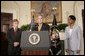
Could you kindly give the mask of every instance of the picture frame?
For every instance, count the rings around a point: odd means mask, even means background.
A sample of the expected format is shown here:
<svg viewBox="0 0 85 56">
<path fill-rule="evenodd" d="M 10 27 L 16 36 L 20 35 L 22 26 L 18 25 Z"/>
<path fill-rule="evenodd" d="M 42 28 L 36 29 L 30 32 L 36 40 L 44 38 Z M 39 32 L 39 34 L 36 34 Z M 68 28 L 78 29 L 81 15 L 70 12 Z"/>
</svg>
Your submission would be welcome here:
<svg viewBox="0 0 85 56">
<path fill-rule="evenodd" d="M 43 22 L 45 23 L 49 23 L 47 24 L 52 23 L 54 16 L 55 14 L 56 18 L 56 21 L 59 23 L 63 22 L 62 21 L 62 5 L 61 1 L 31 1 L 31 18 L 35 17 L 34 18 L 35 22 L 37 22 L 37 18 L 38 14 L 42 14 L 43 18 Z"/>
</svg>

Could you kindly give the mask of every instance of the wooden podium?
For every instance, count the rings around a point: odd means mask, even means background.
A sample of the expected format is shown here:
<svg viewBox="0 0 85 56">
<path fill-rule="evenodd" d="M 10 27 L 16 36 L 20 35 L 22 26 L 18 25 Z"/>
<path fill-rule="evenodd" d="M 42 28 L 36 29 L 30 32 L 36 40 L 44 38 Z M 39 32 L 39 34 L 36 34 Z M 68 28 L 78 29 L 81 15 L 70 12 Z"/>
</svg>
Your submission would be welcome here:
<svg viewBox="0 0 85 56">
<path fill-rule="evenodd" d="M 48 55 L 49 54 L 48 50 L 23 50 L 21 53 L 21 55 Z"/>
<path fill-rule="evenodd" d="M 24 31 L 22 32 L 21 41 L 21 45 L 20 46 L 22 50 L 21 53 L 21 55 L 48 55 L 49 54 L 50 40 L 48 35 L 48 31 Z"/>
</svg>

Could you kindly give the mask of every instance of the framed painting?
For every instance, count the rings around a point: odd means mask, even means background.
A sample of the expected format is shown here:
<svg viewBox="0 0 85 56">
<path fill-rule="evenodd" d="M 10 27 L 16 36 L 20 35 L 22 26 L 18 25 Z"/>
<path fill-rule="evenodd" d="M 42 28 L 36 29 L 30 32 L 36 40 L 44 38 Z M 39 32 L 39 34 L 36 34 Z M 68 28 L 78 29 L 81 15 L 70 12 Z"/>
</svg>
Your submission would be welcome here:
<svg viewBox="0 0 85 56">
<path fill-rule="evenodd" d="M 34 17 L 34 18 L 37 23 L 36 19 L 37 21 L 37 17 L 38 13 L 42 14 L 43 18 L 43 22 L 48 23 L 52 23 L 54 17 L 53 17 L 55 14 L 57 22 L 60 23 L 62 22 L 62 6 L 61 1 L 31 1 L 31 17 L 35 16 Z"/>
</svg>

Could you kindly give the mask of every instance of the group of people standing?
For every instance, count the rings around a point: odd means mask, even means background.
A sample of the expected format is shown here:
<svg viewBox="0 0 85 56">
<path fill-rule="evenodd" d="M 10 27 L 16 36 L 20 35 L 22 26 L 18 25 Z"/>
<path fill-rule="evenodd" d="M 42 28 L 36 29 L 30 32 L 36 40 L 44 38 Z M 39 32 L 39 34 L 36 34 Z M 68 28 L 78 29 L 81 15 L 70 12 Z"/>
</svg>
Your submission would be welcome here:
<svg viewBox="0 0 85 56">
<path fill-rule="evenodd" d="M 65 32 L 65 36 L 66 40 L 65 38 L 66 48 L 65 49 L 68 54 L 70 55 L 74 55 L 79 54 L 80 50 L 79 47 L 80 49 L 80 27 L 79 26 L 75 26 L 75 22 L 76 20 L 75 16 L 71 15 L 68 17 L 68 27 L 66 27 Z M 50 33 L 51 46 L 50 47 L 49 51 L 49 55 L 60 55 L 62 51 L 61 48 L 62 48 L 61 45 L 59 34 L 58 30 L 55 28 L 50 29 L 50 26 L 46 23 L 44 23 L 42 22 L 43 18 L 42 15 L 38 15 L 38 19 L 37 22 L 38 20 L 37 24 L 38 26 L 33 28 L 32 31 L 49 31 Z M 7 34 L 8 44 L 8 54 L 11 55 L 20 55 L 21 53 L 20 42 L 22 30 L 19 28 L 18 27 L 19 21 L 16 19 L 14 19 L 12 23 L 13 27 L 12 25 L 12 28 L 8 30 Z M 52 31 L 50 32 L 49 30 L 50 30 Z"/>
</svg>

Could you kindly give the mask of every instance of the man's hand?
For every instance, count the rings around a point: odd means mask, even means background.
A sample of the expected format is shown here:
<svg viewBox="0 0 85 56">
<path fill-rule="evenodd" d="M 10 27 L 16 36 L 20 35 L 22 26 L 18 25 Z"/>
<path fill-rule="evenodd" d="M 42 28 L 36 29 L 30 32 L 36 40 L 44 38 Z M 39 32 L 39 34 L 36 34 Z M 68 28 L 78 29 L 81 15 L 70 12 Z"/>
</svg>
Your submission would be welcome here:
<svg viewBox="0 0 85 56">
<path fill-rule="evenodd" d="M 80 50 L 77 50 L 77 53 L 80 53 Z"/>
<path fill-rule="evenodd" d="M 17 47 L 19 44 L 19 42 L 14 42 L 14 47 Z"/>
<path fill-rule="evenodd" d="M 69 52 L 69 49 L 66 49 L 66 52 Z"/>
</svg>

